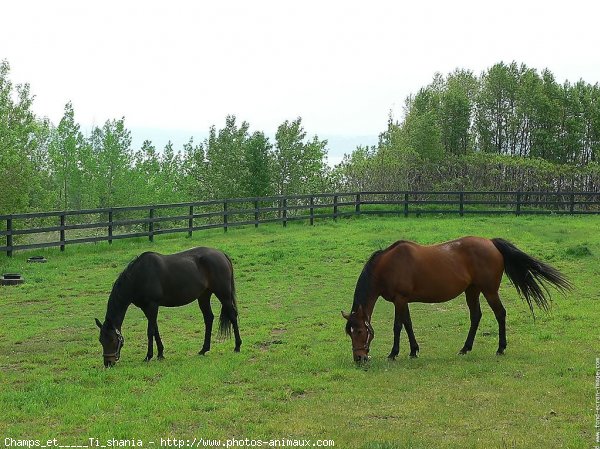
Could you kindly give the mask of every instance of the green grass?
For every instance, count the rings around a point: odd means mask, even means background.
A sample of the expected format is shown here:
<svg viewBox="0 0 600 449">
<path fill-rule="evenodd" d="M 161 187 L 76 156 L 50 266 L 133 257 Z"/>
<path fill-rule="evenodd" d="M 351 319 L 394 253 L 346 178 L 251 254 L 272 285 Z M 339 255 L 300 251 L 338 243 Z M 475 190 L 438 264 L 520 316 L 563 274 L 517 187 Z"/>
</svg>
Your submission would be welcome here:
<svg viewBox="0 0 600 449">
<path fill-rule="evenodd" d="M 594 445 L 595 358 L 600 356 L 600 292 L 600 217 L 426 217 L 418 218 L 376 217 L 320 222 L 313 227 L 303 224 L 199 232 L 189 239 L 182 236 L 158 237 L 153 245 L 143 240 L 68 247 L 64 253 L 52 250 L 16 254 L 11 260 L 0 256 L 0 272 L 22 272 L 27 282 L 19 287 L 0 287 L 1 320 L 0 333 L 0 437 L 46 439 L 57 437 L 60 444 L 86 444 L 89 438 L 142 438 L 145 442 L 161 438 L 286 438 L 335 439 L 336 447 L 393 448 L 588 448 Z M 576 286 L 568 296 L 554 295 L 552 311 L 533 318 L 506 279 L 500 292 L 507 310 L 508 348 L 504 357 L 496 357 L 497 325 L 490 309 L 482 303 L 483 317 L 473 350 L 468 356 L 458 356 L 469 327 L 468 311 L 463 297 L 440 305 L 411 305 L 411 316 L 421 351 L 419 359 L 409 359 L 406 335 L 401 336 L 401 354 L 394 363 L 386 359 L 392 343 L 393 306 L 380 299 L 372 319 L 376 335 L 371 347 L 372 361 L 362 368 L 354 365 L 340 310 L 350 310 L 355 282 L 365 261 L 372 252 L 402 238 L 430 244 L 464 235 L 508 238 L 521 249 L 561 269 Z M 104 370 L 94 317 L 104 318 L 107 298 L 115 278 L 135 255 L 150 249 L 166 254 L 195 246 L 214 246 L 230 254 L 235 267 L 243 346 L 240 354 L 233 353 L 233 340 L 215 341 L 208 356 L 198 356 L 204 330 L 198 305 L 160 310 L 159 322 L 166 360 L 144 363 L 146 322 L 140 310 L 131 306 L 122 327 L 126 341 L 121 360 L 114 369 Z M 48 264 L 26 264 L 27 256 L 45 254 Z M 221 309 L 213 298 L 215 314 Z"/>
</svg>

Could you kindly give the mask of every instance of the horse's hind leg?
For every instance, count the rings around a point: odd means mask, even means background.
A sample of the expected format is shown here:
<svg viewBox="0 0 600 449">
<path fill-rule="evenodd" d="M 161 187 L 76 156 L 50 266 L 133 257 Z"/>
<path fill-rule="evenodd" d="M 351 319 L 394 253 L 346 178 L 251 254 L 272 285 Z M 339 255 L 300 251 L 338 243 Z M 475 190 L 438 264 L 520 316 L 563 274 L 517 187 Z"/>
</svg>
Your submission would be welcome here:
<svg viewBox="0 0 600 449">
<path fill-rule="evenodd" d="M 406 330 L 409 341 L 410 347 L 410 357 L 416 358 L 420 348 L 416 340 L 412 325 L 409 308 L 408 304 L 404 304 L 402 308 L 402 315 L 404 319 L 404 326 Z"/>
<path fill-rule="evenodd" d="M 202 312 L 205 325 L 205 334 L 203 346 L 199 353 L 201 355 L 203 355 L 210 350 L 211 342 L 212 327 L 214 318 L 210 303 L 211 292 L 207 291 L 198 299 L 198 303 L 201 311 Z"/>
<path fill-rule="evenodd" d="M 237 315 L 232 321 L 233 331 L 234 329 L 235 344 L 234 351 L 236 352 L 240 352 L 240 349 L 242 342 L 240 334 L 239 329 L 237 318 Z"/>
<path fill-rule="evenodd" d="M 466 340 L 463 347 L 458 353 L 462 355 L 466 354 L 471 351 L 478 328 L 482 314 L 481 311 L 479 298 L 480 290 L 473 286 L 471 286 L 465 291 L 467 304 L 469 308 L 470 316 L 470 329 Z"/>
<path fill-rule="evenodd" d="M 229 303 L 222 302 L 223 306 L 221 319 L 223 319 L 223 313 L 227 314 L 227 316 L 232 325 L 234 334 L 235 342 L 234 352 L 240 352 L 242 341 L 239 330 L 238 319 L 238 315 L 237 311 L 233 305 L 232 299 Z"/>
<path fill-rule="evenodd" d="M 484 295 L 489 305 L 493 311 L 497 320 L 499 328 L 499 344 L 497 352 L 497 355 L 502 355 L 507 346 L 506 335 L 506 311 L 500 300 L 497 290 L 493 292 L 484 292 Z"/>
<path fill-rule="evenodd" d="M 238 321 L 238 315 L 234 301 L 234 294 L 232 290 L 226 290 L 219 292 L 215 292 L 215 294 L 222 304 L 222 308 L 220 318 L 221 333 L 224 335 L 228 335 L 229 331 L 229 323 L 233 328 L 235 340 L 234 352 L 240 352 L 240 347 L 242 343 L 242 340 L 240 336 Z"/>
</svg>

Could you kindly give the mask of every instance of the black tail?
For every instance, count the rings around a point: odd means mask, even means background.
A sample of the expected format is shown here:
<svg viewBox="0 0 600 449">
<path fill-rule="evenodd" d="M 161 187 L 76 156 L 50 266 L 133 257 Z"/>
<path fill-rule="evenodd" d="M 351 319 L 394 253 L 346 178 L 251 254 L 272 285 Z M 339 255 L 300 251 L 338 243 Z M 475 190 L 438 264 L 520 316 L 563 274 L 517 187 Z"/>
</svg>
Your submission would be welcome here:
<svg viewBox="0 0 600 449">
<path fill-rule="evenodd" d="M 220 338 L 228 338 L 231 336 L 232 320 L 237 320 L 237 308 L 236 293 L 234 277 L 233 266 L 230 258 L 225 254 L 230 266 L 231 271 L 230 288 L 230 302 L 223 302 L 220 315 L 219 334 Z"/>
<path fill-rule="evenodd" d="M 532 301 L 543 310 L 548 311 L 550 304 L 549 305 L 550 294 L 545 283 L 548 283 L 552 285 L 562 292 L 568 291 L 572 288 L 572 284 L 556 269 L 528 255 L 506 240 L 498 238 L 493 238 L 492 242 L 504 257 L 505 272 L 520 296 L 526 300 L 533 315 L 534 314 Z"/>
</svg>

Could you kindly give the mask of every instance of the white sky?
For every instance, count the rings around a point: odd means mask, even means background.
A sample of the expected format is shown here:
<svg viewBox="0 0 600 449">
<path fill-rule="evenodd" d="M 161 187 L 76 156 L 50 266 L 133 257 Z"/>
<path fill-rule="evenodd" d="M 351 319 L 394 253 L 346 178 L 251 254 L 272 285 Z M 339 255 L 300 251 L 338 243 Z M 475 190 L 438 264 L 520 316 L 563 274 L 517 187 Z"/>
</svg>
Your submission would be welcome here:
<svg viewBox="0 0 600 449">
<path fill-rule="evenodd" d="M 516 61 L 538 69 L 549 68 L 559 80 L 600 82 L 600 1 L 436 1 L 430 0 L 398 1 L 256 1 L 135 1 L 27 0 L 4 2 L 0 8 L 0 59 L 8 59 L 14 83 L 28 82 L 35 97 L 34 111 L 58 124 L 66 101 L 73 101 L 77 121 L 85 128 L 123 115 L 137 145 L 149 137 L 161 148 L 170 136 L 177 147 L 193 135 L 200 141 L 212 124 L 222 128 L 227 113 L 249 122 L 252 128 L 273 135 L 279 123 L 301 116 L 308 134 L 331 139 L 330 160 L 354 149 L 335 142 L 338 136 L 353 142 L 374 143 L 378 133 L 384 130 L 390 109 L 400 118 L 405 97 L 430 82 L 435 72 L 447 73 L 458 67 L 473 70 L 477 75 L 498 61 Z"/>
</svg>

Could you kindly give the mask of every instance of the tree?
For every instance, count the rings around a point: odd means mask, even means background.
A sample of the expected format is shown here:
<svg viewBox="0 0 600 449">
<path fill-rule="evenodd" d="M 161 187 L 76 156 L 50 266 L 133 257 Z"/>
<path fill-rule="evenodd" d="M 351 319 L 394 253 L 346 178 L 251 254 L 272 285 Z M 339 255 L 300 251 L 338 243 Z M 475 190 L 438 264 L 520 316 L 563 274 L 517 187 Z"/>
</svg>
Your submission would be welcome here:
<svg viewBox="0 0 600 449">
<path fill-rule="evenodd" d="M 273 193 L 272 177 L 273 175 L 273 167 L 272 146 L 267 137 L 261 132 L 257 131 L 248 139 L 244 147 L 245 152 L 244 156 L 245 168 L 243 172 L 247 174 L 242 187 L 244 192 L 243 196 L 252 197 L 267 196 Z"/>
<path fill-rule="evenodd" d="M 0 213 L 11 213 L 25 210 L 30 206 L 30 202 L 33 192 L 39 191 L 40 183 L 33 162 L 40 144 L 40 140 L 46 133 L 43 122 L 38 122 L 31 109 L 33 98 L 28 84 L 14 86 L 9 78 L 10 67 L 7 61 L 3 60 L 0 64 L 0 193 Z"/>
<path fill-rule="evenodd" d="M 203 144 L 194 145 L 194 140 L 191 138 L 183 147 L 182 174 L 184 178 L 184 188 L 188 198 L 195 200 L 203 199 L 208 197 L 207 190 L 208 192 L 206 179 L 207 171 L 207 161 Z"/>
<path fill-rule="evenodd" d="M 210 129 L 209 136 L 205 142 L 206 157 L 207 161 L 206 168 L 206 179 L 208 190 L 208 195 L 213 198 L 230 198 L 240 196 L 244 180 L 248 175 L 245 164 L 245 152 L 244 148 L 248 139 L 249 123 L 243 122 L 238 128 L 235 116 L 231 115 L 226 117 L 225 127 L 217 132 L 214 126 Z"/>
<path fill-rule="evenodd" d="M 478 83 L 471 71 L 457 70 L 449 75 L 445 83 L 445 87 L 440 96 L 439 124 L 442 144 L 446 154 L 463 155 L 472 149 L 473 138 L 471 132 L 475 102 L 475 98 L 478 87 Z"/>
<path fill-rule="evenodd" d="M 82 199 L 84 194 L 83 169 L 82 161 L 84 154 L 85 141 L 79 126 L 75 121 L 72 103 L 68 102 L 65 106 L 63 116 L 58 126 L 54 131 L 48 148 L 53 176 L 58 188 L 58 200 L 57 205 L 64 210 L 71 209 L 80 209 L 84 206 Z"/>
<path fill-rule="evenodd" d="M 102 128 L 95 127 L 92 132 L 90 142 L 97 165 L 97 175 L 95 179 L 99 195 L 99 207 L 131 204 L 133 199 L 129 188 L 127 176 L 130 171 L 130 165 L 133 157 L 131 149 L 131 132 L 125 128 L 124 118 L 117 120 L 107 120 Z"/>
<path fill-rule="evenodd" d="M 317 135 L 310 141 L 305 143 L 306 133 L 302 125 L 300 117 L 291 122 L 286 121 L 278 127 L 275 138 L 276 142 L 274 153 L 276 188 L 277 193 L 282 195 L 307 193 L 312 191 L 322 184 L 326 168 L 327 140 L 320 141 Z"/>
<path fill-rule="evenodd" d="M 162 153 L 160 159 L 160 170 L 158 180 L 158 201 L 162 203 L 172 203 L 181 201 L 185 198 L 182 194 L 184 184 L 182 178 L 182 160 L 179 152 L 174 151 L 172 143 L 169 140 Z"/>
</svg>

